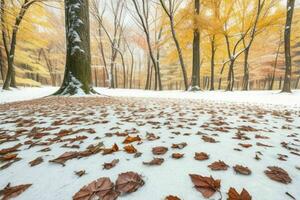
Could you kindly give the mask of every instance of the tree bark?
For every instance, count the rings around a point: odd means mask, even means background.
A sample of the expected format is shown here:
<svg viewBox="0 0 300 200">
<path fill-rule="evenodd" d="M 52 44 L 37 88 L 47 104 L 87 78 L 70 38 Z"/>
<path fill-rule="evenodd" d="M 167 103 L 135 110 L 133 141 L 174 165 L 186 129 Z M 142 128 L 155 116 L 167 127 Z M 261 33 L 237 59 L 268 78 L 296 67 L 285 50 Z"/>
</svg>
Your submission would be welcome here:
<svg viewBox="0 0 300 200">
<path fill-rule="evenodd" d="M 292 22 L 293 18 L 293 14 L 294 10 L 295 0 L 288 0 L 287 3 L 287 13 L 285 29 L 284 37 L 285 45 L 285 65 L 286 65 L 284 82 L 282 92 L 292 93 L 291 92 L 291 85 L 292 67 L 291 53 L 290 46 L 290 39 Z"/>
<path fill-rule="evenodd" d="M 87 94 L 95 93 L 92 87 L 91 68 L 90 40 L 89 19 L 89 7 L 88 0 L 65 0 L 65 12 L 67 51 L 65 73 L 63 82 L 61 88 L 54 95 L 73 95 L 82 93 Z"/>
<path fill-rule="evenodd" d="M 189 90 L 194 91 L 196 91 L 200 90 L 200 50 L 200 32 L 197 26 L 196 26 L 194 30 L 193 49 L 193 63 L 192 72 L 191 85 Z M 195 15 L 197 15 L 198 16 L 200 12 L 200 0 L 196 0 L 194 1 L 195 11 Z"/>
<path fill-rule="evenodd" d="M 215 79 L 214 75 L 215 63 L 215 56 L 216 50 L 215 39 L 215 35 L 213 35 L 211 42 L 211 54 L 212 52 L 211 57 L 211 80 L 210 89 L 211 91 L 215 90 L 214 83 Z"/>
</svg>

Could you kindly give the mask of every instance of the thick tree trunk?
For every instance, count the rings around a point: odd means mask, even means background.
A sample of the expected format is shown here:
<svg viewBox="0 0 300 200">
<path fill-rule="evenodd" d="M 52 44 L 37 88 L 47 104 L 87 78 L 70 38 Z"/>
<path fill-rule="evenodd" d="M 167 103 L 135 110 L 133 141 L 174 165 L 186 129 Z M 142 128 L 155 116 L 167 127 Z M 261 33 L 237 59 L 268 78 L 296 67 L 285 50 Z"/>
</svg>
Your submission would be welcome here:
<svg viewBox="0 0 300 200">
<path fill-rule="evenodd" d="M 291 85 L 292 67 L 291 53 L 290 46 L 290 39 L 292 24 L 293 14 L 294 10 L 295 0 L 288 0 L 287 3 L 287 13 L 285 31 L 284 35 L 285 47 L 285 63 L 286 67 L 285 74 L 284 82 L 282 92 L 286 92 L 291 93 Z"/>
<path fill-rule="evenodd" d="M 199 91 L 200 89 L 200 49 L 200 33 L 198 28 L 197 26 L 194 30 L 193 49 L 193 63 L 192 72 L 191 85 L 189 89 L 189 90 L 194 91 Z M 200 11 L 200 0 L 196 0 L 194 1 L 195 11 L 195 15 L 199 15 Z"/>
<path fill-rule="evenodd" d="M 64 80 L 61 87 L 54 95 L 68 95 L 85 94 L 96 93 L 92 88 L 91 67 L 90 41 L 89 20 L 89 9 L 88 0 L 65 0 L 66 39 L 67 43 L 67 49 L 66 64 L 65 71 Z"/>
</svg>

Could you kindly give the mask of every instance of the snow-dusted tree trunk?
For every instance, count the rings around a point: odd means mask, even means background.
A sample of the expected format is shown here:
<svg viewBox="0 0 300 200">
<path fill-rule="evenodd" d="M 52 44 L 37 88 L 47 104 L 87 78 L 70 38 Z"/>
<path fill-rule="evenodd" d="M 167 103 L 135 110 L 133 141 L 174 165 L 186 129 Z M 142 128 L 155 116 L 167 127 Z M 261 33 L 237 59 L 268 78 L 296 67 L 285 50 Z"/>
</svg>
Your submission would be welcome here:
<svg viewBox="0 0 300 200">
<path fill-rule="evenodd" d="M 285 29 L 284 35 L 285 49 L 285 65 L 286 65 L 284 82 L 282 92 L 286 92 L 291 93 L 291 88 L 292 64 L 291 58 L 290 41 L 291 30 L 293 15 L 294 10 L 295 0 L 288 0 L 287 3 L 287 13 Z"/>
<path fill-rule="evenodd" d="M 55 94 L 58 95 L 66 95 L 87 94 L 94 93 L 94 90 L 92 89 L 91 68 L 90 40 L 89 21 L 89 9 L 88 0 L 65 0 L 65 18 L 67 51 L 66 60 L 65 73 L 63 83 L 61 87 Z"/>
</svg>

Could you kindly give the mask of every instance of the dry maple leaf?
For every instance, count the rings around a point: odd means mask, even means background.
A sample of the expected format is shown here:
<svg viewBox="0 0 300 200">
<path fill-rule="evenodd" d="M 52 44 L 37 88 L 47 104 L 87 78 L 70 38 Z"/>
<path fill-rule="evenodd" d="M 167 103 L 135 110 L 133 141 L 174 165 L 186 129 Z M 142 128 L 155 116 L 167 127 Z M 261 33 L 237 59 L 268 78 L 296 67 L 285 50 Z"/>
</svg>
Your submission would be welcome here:
<svg viewBox="0 0 300 200">
<path fill-rule="evenodd" d="M 252 144 L 247 144 L 239 143 L 239 145 L 245 148 L 249 148 L 253 146 Z"/>
<path fill-rule="evenodd" d="M 177 159 L 183 158 L 184 154 L 177 153 L 173 153 L 172 156 L 172 158 Z"/>
<path fill-rule="evenodd" d="M 116 143 L 111 147 L 113 148 L 103 149 L 103 153 L 102 154 L 104 155 L 111 154 L 115 152 L 119 151 L 119 148 Z"/>
<path fill-rule="evenodd" d="M 211 177 L 205 177 L 200 175 L 194 174 L 190 174 L 190 177 L 195 187 L 205 198 L 209 198 L 217 191 L 219 191 L 221 184 L 221 180 L 216 180 Z"/>
<path fill-rule="evenodd" d="M 187 146 L 187 143 L 183 142 L 182 143 L 174 144 L 172 144 L 172 148 L 181 149 L 182 149 Z"/>
<path fill-rule="evenodd" d="M 135 137 L 127 136 L 123 142 L 123 144 L 128 144 L 134 142 L 140 142 L 141 140 L 142 139 L 138 136 Z"/>
<path fill-rule="evenodd" d="M 9 183 L 4 189 L 0 190 L 0 197 L 3 196 L 2 199 L 3 200 L 8 200 L 14 198 L 18 196 L 30 187 L 33 184 L 25 184 L 11 187 Z"/>
<path fill-rule="evenodd" d="M 5 161 L 9 161 L 13 160 L 17 158 L 18 154 L 7 154 L 5 155 L 1 157 L 0 156 L 0 161 L 5 162 Z"/>
<path fill-rule="evenodd" d="M 228 192 L 228 200 L 251 200 L 252 198 L 248 192 L 247 190 L 243 189 L 241 193 L 239 194 L 235 189 L 231 187 Z"/>
<path fill-rule="evenodd" d="M 265 170 L 265 174 L 271 179 L 275 181 L 280 182 L 286 184 L 291 183 L 292 180 L 289 175 L 284 169 L 274 166 L 270 167 L 267 168 L 270 170 Z"/>
<path fill-rule="evenodd" d="M 247 167 L 245 167 L 241 165 L 236 165 L 232 168 L 234 168 L 235 172 L 241 174 L 246 175 L 250 175 L 251 174 L 251 170 Z"/>
<path fill-rule="evenodd" d="M 164 159 L 162 158 L 153 158 L 153 160 L 149 162 L 143 162 L 143 164 L 148 165 L 161 165 L 164 161 Z"/>
<path fill-rule="evenodd" d="M 202 136 L 202 140 L 209 143 L 217 143 L 217 142 L 214 138 L 206 136 Z"/>
<path fill-rule="evenodd" d="M 116 181 L 116 191 L 120 192 L 122 194 L 126 193 L 130 193 L 134 192 L 144 185 L 144 182 L 140 175 L 134 172 L 128 172 L 124 173 L 120 173 Z"/>
<path fill-rule="evenodd" d="M 171 195 L 170 195 L 166 197 L 165 200 L 181 200 L 179 197 Z"/>
<path fill-rule="evenodd" d="M 101 198 L 99 199 L 104 199 L 115 200 L 120 195 L 114 189 L 114 183 L 112 183 L 110 179 L 106 177 L 105 177 L 97 180 L 82 188 L 73 196 L 73 200 L 87 200 L 94 199 L 97 197 Z"/>
<path fill-rule="evenodd" d="M 115 159 L 109 163 L 104 163 L 103 165 L 103 169 L 108 169 L 106 170 L 113 168 L 114 167 L 119 163 L 119 159 Z"/>
<path fill-rule="evenodd" d="M 196 151 L 194 158 L 196 160 L 203 161 L 204 160 L 208 160 L 209 159 L 209 155 L 204 152 L 197 153 Z"/>
<path fill-rule="evenodd" d="M 167 147 L 159 146 L 160 147 L 155 147 L 152 149 L 152 153 L 155 155 L 161 155 L 165 154 L 168 150 L 168 148 Z"/>
<path fill-rule="evenodd" d="M 50 162 L 52 162 L 60 164 L 64 166 L 65 166 L 65 162 L 68 160 L 76 158 L 80 155 L 79 154 L 78 152 L 67 152 L 63 154 L 57 158 L 49 161 Z"/>
<path fill-rule="evenodd" d="M 30 162 L 29 163 L 31 167 L 35 166 L 40 164 L 44 161 L 42 157 L 39 157 L 35 159 Z"/>
<path fill-rule="evenodd" d="M 9 148 L 3 149 L 0 150 L 0 155 L 6 155 L 4 154 L 15 152 L 19 150 L 17 149 L 23 145 L 20 143 L 14 146 Z"/>
<path fill-rule="evenodd" d="M 137 149 L 132 145 L 126 145 L 128 146 L 124 146 L 123 148 L 126 152 L 130 154 L 134 154 L 137 153 Z"/>
<path fill-rule="evenodd" d="M 209 168 L 216 171 L 219 170 L 227 170 L 229 166 L 224 162 L 219 160 L 219 161 L 214 162 L 208 166 Z"/>
</svg>

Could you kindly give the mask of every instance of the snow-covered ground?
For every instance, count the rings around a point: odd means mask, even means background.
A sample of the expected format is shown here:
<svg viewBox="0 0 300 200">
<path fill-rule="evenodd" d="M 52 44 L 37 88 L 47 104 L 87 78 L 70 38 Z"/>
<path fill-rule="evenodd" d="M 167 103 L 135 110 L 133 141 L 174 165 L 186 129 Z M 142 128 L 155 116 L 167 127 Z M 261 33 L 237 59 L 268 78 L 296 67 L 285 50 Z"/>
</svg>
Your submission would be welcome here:
<svg viewBox="0 0 300 200">
<path fill-rule="evenodd" d="M 280 91 L 236 91 L 232 92 L 218 91 L 190 92 L 176 91 L 153 91 L 122 89 L 118 89 L 96 88 L 96 91 L 107 96 L 118 97 L 140 97 L 161 98 L 184 99 L 191 99 L 208 100 L 218 102 L 241 103 L 261 104 L 268 105 L 276 105 L 293 106 L 300 107 L 300 90 L 293 91 L 293 94 L 284 93 L 280 93 Z M 44 97 L 52 94 L 59 88 L 51 87 L 42 87 L 40 88 L 23 88 L 15 89 L 11 91 L 0 91 L 0 103 L 5 103 L 17 101 L 28 100 Z"/>
<path fill-rule="evenodd" d="M 97 91 L 108 96 L 102 97 L 76 98 L 46 98 L 31 101 L 0 105 L 0 150 L 12 147 L 20 143 L 19 151 L 14 152 L 21 160 L 14 163 L 6 169 L 0 170 L 0 189 L 5 187 L 9 182 L 13 186 L 23 184 L 33 184 L 30 188 L 16 198 L 20 200 L 51 200 L 55 199 L 68 200 L 85 185 L 101 177 L 110 177 L 112 181 L 116 180 L 118 174 L 129 171 L 134 171 L 142 175 L 145 185 L 135 192 L 119 198 L 126 200 L 162 200 L 168 195 L 175 195 L 185 200 L 193 200 L 204 199 L 200 193 L 193 187 L 189 174 L 197 174 L 221 180 L 221 192 L 223 199 L 227 199 L 227 193 L 230 187 L 236 188 L 239 192 L 244 188 L 251 194 L 254 200 L 293 200 L 286 192 L 296 198 L 300 199 L 300 159 L 299 155 L 300 149 L 300 91 L 290 94 L 279 94 L 275 92 L 207 92 L 191 93 L 175 91 L 158 92 L 134 90 L 112 90 L 97 88 Z M 115 142 L 121 150 L 105 156 L 100 153 L 79 159 L 75 158 L 68 160 L 65 167 L 55 163 L 49 162 L 66 152 L 78 152 L 86 150 L 91 144 L 95 145 L 102 141 L 106 149 L 110 148 Z M 36 88 L 0 93 L 1 102 L 9 102 L 26 99 L 32 99 L 46 96 L 54 92 L 56 88 Z M 266 176 L 264 172 L 270 166 L 277 166 L 287 171 L 292 180 L 291 184 L 283 184 L 272 180 Z M 123 151 L 125 134 L 132 136 L 140 136 L 141 142 L 130 143 L 143 155 L 136 157 Z M 220 159 L 230 166 L 227 171 L 213 171 L 207 166 Z M 236 164 L 248 167 L 252 171 L 251 175 L 239 175 L 232 169 Z M 152 147 L 163 146 L 168 148 L 167 154 L 159 156 L 152 155 Z M 151 161 L 154 157 L 165 158 L 161 166 L 146 166 L 142 162 Z M 204 152 L 210 155 L 209 160 L 201 161 L 195 160 L 193 155 L 197 152 Z M 115 167 L 109 170 L 102 169 L 102 164 L 110 162 L 114 159 L 121 160 Z M 29 162 L 41 156 L 45 162 L 31 168 Z M 174 149 L 170 146 L 183 142 L 188 143 L 184 149 Z M 172 158 L 172 153 L 182 153 L 185 157 L 177 160 Z M 73 173 L 84 169 L 87 174 L 79 178 Z M 159 138 L 153 141 L 149 140 L 147 133 L 152 133 Z M 59 134 L 60 131 L 72 129 L 69 135 Z M 210 143 L 204 140 L 206 137 L 216 140 L 216 143 Z M 220 195 L 216 193 L 211 199 L 219 199 Z M 40 151 L 48 147 L 49 151 Z M 283 157 L 286 161 L 277 159 Z M 0 163 L 0 168 L 6 163 Z M 78 141 L 71 141 L 77 137 Z M 77 148 L 70 148 L 73 144 Z M 12 97 L 21 93 L 21 96 Z M 65 144 L 69 147 L 61 147 Z"/>
</svg>

